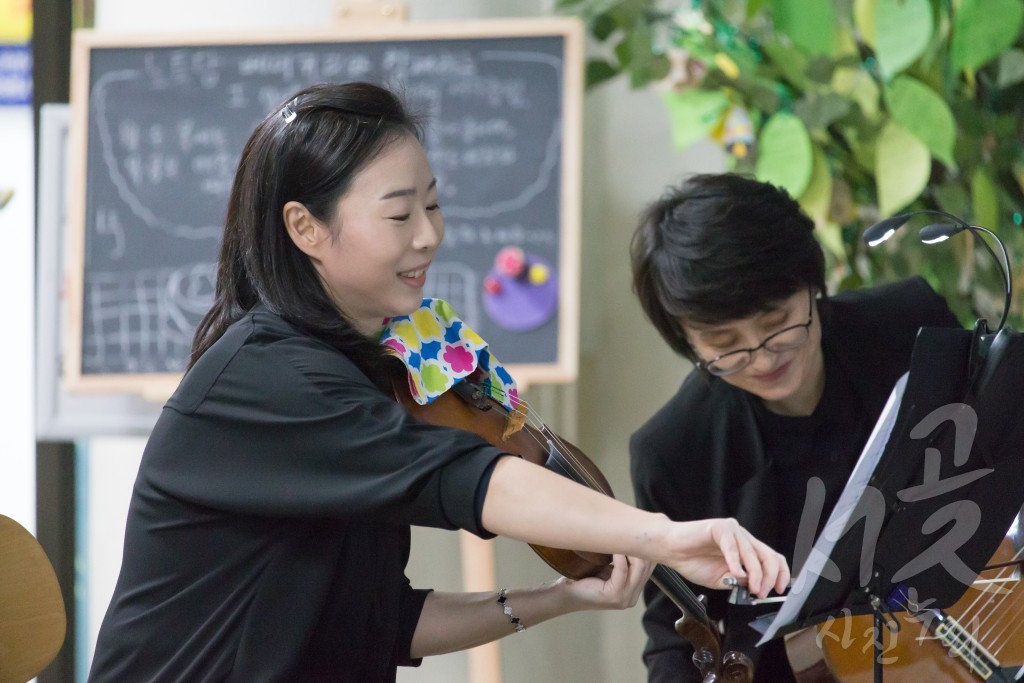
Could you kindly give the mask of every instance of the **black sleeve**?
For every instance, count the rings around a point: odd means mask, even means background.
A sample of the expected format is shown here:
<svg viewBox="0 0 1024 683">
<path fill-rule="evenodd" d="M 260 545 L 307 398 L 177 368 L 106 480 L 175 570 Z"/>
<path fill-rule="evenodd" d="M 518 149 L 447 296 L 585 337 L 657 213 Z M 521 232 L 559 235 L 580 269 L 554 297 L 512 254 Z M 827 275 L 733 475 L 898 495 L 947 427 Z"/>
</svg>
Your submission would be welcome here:
<svg viewBox="0 0 1024 683">
<path fill-rule="evenodd" d="M 166 494 L 208 507 L 246 514 L 348 518 L 371 516 L 394 523 L 465 529 L 482 536 L 491 535 L 479 523 L 475 498 L 482 478 L 502 452 L 470 432 L 420 423 L 378 389 L 341 355 L 302 338 L 267 345 L 245 344 L 224 365 L 203 369 L 197 364 L 162 414 L 147 445 L 141 477 Z"/>
<path fill-rule="evenodd" d="M 392 660 L 400 666 L 419 666 L 423 658 L 410 658 L 411 642 L 426 599 L 431 590 L 417 589 L 411 588 L 407 581 L 403 588 L 399 610 L 399 629 L 396 640 L 396 648 Z"/>
</svg>

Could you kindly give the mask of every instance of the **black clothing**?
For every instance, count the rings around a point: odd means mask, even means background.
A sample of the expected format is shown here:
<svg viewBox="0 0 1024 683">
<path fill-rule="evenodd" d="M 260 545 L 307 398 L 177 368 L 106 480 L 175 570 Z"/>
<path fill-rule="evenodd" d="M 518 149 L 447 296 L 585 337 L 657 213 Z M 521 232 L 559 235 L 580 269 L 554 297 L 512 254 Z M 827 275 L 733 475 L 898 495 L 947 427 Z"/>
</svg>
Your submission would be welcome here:
<svg viewBox="0 0 1024 683">
<path fill-rule="evenodd" d="M 90 682 L 355 682 L 394 681 L 396 665 L 411 664 L 409 646 L 427 591 L 413 590 L 404 575 L 412 524 L 465 529 L 487 538 L 473 503 L 479 484 L 502 453 L 468 432 L 421 424 L 378 389 L 344 355 L 259 306 L 234 325 L 195 363 L 163 410 L 146 446 L 130 505 L 121 574 L 98 638 Z"/>
<path fill-rule="evenodd" d="M 790 565 L 809 478 L 819 477 L 826 486 L 826 501 L 818 526 L 822 527 L 897 379 L 907 370 L 917 330 L 923 326 L 958 326 L 957 319 L 921 277 L 890 285 L 832 296 L 821 324 L 826 376 L 822 398 L 812 416 L 785 417 L 769 413 L 759 398 L 705 373 L 691 372 L 676 395 L 630 438 L 631 472 L 638 507 L 664 513 L 676 521 L 733 516 L 754 535 L 787 557 Z M 699 681 L 698 671 L 691 661 L 692 649 L 672 628 L 680 611 L 650 583 L 645 590 L 646 610 L 642 621 L 649 638 L 644 654 L 650 683 Z M 714 620 L 725 619 L 724 650 L 738 649 L 749 654 L 755 663 L 755 682 L 780 683 L 793 680 L 781 638 L 756 649 L 759 634 L 746 625 L 758 614 L 777 610 L 777 606 L 728 606 L 728 592 L 693 587 L 696 592 L 710 593 L 708 611 Z"/>
</svg>

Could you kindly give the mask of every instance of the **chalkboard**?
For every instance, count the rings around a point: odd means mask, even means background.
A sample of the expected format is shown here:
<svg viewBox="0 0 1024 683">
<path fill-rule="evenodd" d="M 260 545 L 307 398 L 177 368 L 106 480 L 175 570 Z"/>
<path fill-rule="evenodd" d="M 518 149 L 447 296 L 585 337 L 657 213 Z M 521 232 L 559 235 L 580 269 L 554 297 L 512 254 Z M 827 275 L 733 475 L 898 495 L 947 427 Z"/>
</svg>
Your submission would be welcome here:
<svg viewBox="0 0 1024 683">
<path fill-rule="evenodd" d="M 462 22 L 360 24 L 357 29 L 295 35 L 128 36 L 79 31 L 74 36 L 72 75 L 72 185 L 67 382 L 71 391 L 135 391 L 164 395 L 186 367 L 192 332 L 211 303 L 220 236 L 231 182 L 242 146 L 257 123 L 291 93 L 312 83 L 364 80 L 390 86 L 427 119 L 424 144 L 437 179 L 447 234 L 429 274 L 425 295 L 445 298 L 490 345 L 521 383 L 571 381 L 576 376 L 578 311 L 580 130 L 582 40 L 579 22 L 566 18 Z M 509 246 L 527 261 L 520 274 L 510 278 L 496 264 L 496 256 Z"/>
</svg>

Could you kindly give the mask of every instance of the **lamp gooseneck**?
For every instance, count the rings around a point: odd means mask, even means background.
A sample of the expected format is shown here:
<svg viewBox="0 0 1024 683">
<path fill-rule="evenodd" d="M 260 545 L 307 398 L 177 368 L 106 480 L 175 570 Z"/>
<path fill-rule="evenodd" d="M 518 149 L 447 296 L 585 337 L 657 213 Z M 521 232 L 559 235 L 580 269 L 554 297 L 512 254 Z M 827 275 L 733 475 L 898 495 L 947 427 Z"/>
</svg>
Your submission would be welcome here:
<svg viewBox="0 0 1024 683">
<path fill-rule="evenodd" d="M 911 218 L 917 215 L 934 215 L 944 217 L 952 222 L 931 224 L 920 229 L 919 236 L 924 244 L 935 244 L 946 240 L 960 232 L 969 231 L 978 239 L 993 258 L 1003 278 L 1005 289 L 1004 306 L 997 332 L 1004 327 L 1012 299 L 1012 273 L 1007 251 L 1003 242 L 994 232 L 984 227 L 973 225 L 948 212 L 932 209 L 922 209 L 890 217 L 871 226 L 864 231 L 863 238 L 869 247 L 874 247 L 888 239 Z M 982 234 L 986 234 L 996 241 L 1002 253 L 1002 262 Z"/>
</svg>

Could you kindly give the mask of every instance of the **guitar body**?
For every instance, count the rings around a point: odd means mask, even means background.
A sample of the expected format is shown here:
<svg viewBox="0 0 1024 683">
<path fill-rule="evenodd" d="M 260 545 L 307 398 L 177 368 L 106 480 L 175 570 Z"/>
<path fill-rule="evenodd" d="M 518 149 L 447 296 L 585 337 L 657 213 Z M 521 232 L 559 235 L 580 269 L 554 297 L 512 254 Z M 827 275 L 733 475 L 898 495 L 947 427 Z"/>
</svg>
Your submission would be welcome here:
<svg viewBox="0 0 1024 683">
<path fill-rule="evenodd" d="M 0 515 L 0 683 L 24 683 L 33 678 L 49 665 L 63 644 L 66 627 L 66 613 L 60 587 L 50 561 L 37 541 L 27 530 L 10 518 Z"/>
<path fill-rule="evenodd" d="M 1024 624 L 1020 621 L 1024 610 L 1024 589 L 1014 580 L 989 585 L 987 592 L 970 587 L 958 602 L 943 612 L 959 622 L 966 633 L 998 660 L 1002 667 L 985 676 L 985 667 L 974 666 L 929 631 L 926 625 L 906 612 L 896 613 L 901 629 L 894 634 L 883 628 L 883 667 L 885 680 L 967 683 L 1010 681 L 1017 670 L 1024 664 Z M 786 650 L 797 681 L 801 683 L 872 683 L 874 676 L 873 615 L 860 615 L 827 621 L 791 634 L 785 638 Z M 1017 553 L 1007 538 L 989 564 L 1012 561 Z M 1006 568 L 982 574 L 979 578 L 1018 576 L 1019 572 Z"/>
</svg>

